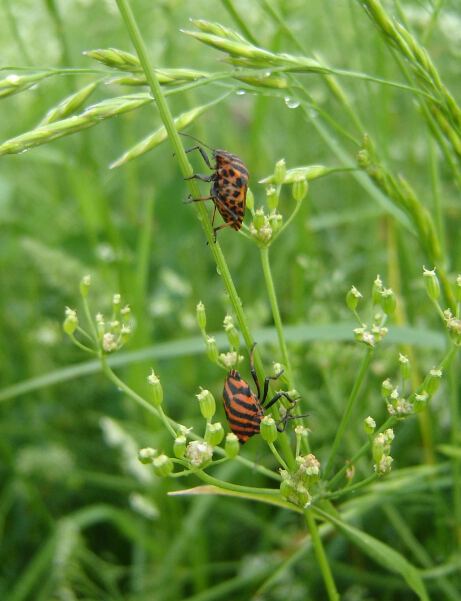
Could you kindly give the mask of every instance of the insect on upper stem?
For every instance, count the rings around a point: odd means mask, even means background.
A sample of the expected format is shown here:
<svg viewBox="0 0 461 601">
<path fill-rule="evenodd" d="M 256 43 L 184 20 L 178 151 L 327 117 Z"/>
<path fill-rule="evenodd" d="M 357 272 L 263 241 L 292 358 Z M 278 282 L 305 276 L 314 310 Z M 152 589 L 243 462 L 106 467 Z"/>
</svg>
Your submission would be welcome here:
<svg viewBox="0 0 461 601">
<path fill-rule="evenodd" d="M 237 156 L 227 151 L 220 149 L 213 149 L 192 136 L 182 133 L 180 134 L 190 137 L 200 143 L 185 152 L 199 151 L 207 166 L 214 172 L 210 175 L 195 174 L 185 179 L 197 179 L 201 181 L 211 182 L 210 195 L 190 199 L 191 203 L 208 200 L 212 200 L 215 207 L 212 219 L 212 223 L 215 243 L 217 232 L 227 226 L 237 231 L 241 228 L 245 213 L 248 184 L 248 171 L 242 160 Z M 224 220 L 224 224 L 214 227 L 216 208 Z M 211 150 L 215 163 L 213 166 L 203 146 Z"/>
</svg>

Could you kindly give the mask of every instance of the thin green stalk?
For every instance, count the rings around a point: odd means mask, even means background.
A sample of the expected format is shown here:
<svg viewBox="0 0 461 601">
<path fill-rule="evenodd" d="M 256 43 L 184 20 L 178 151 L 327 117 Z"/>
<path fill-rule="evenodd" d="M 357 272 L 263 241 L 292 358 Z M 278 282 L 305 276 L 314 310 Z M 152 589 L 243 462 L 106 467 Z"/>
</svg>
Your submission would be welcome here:
<svg viewBox="0 0 461 601">
<path fill-rule="evenodd" d="M 292 386 L 292 370 L 287 347 L 283 330 L 283 326 L 273 281 L 269 258 L 269 246 L 260 246 L 260 256 L 265 282 L 273 317 L 274 323 L 276 330 L 283 364 L 285 365 L 290 389 Z"/>
<path fill-rule="evenodd" d="M 202 470 L 198 470 L 194 473 L 201 479 L 209 484 L 216 486 L 216 487 L 240 493 L 244 493 L 256 495 L 263 495 L 280 496 L 280 491 L 277 489 L 273 489 L 254 487 L 239 485 L 215 478 Z"/>
<path fill-rule="evenodd" d="M 284 334 L 282 322 L 270 266 L 269 255 L 269 246 L 262 246 L 260 249 L 260 255 L 265 282 L 273 317 L 274 323 L 276 330 L 283 364 L 284 364 L 290 389 L 293 388 L 292 383 L 292 369 Z M 285 458 L 290 467 L 294 467 L 294 459 L 288 438 L 284 432 L 279 438 L 280 444 L 284 452 Z M 278 411 L 274 410 L 278 418 Z"/>
<path fill-rule="evenodd" d="M 150 61 L 144 41 L 127 0 L 117 0 L 117 4 L 138 55 L 148 83 L 157 105 L 160 116 L 165 127 L 177 158 L 182 174 L 186 178 L 193 175 L 193 170 L 186 154 L 179 135 L 175 128 L 172 114 L 167 103 L 153 67 Z M 193 203 L 202 226 L 210 249 L 212 253 L 235 313 L 241 331 L 247 347 L 252 348 L 253 340 L 243 311 L 242 304 L 239 298 L 226 262 L 218 242 L 214 242 L 213 233 L 206 208 L 203 203 Z M 201 195 L 197 184 L 194 180 L 188 180 L 188 185 L 193 198 Z M 262 374 L 262 366 L 259 356 L 255 355 L 255 360 L 257 371 Z"/>
<path fill-rule="evenodd" d="M 332 468 L 338 448 L 340 444 L 345 431 L 349 423 L 351 415 L 356 403 L 360 389 L 365 379 L 367 371 L 373 355 L 373 349 L 369 348 L 363 359 L 356 379 L 348 400 L 346 408 L 336 433 L 324 473 L 324 477 L 327 478 Z"/>
<path fill-rule="evenodd" d="M 268 442 L 268 445 L 271 450 L 271 451 L 281 466 L 287 471 L 289 471 L 288 467 L 278 452 L 276 448 L 272 442 Z"/>
<path fill-rule="evenodd" d="M 171 425 L 171 424 L 168 418 L 164 412 L 161 406 L 159 406 L 158 409 L 160 418 L 161 418 L 166 427 L 174 438 L 178 437 L 177 436 L 177 433 Z"/>
<path fill-rule="evenodd" d="M 241 16 L 241 14 L 234 6 L 231 0 L 220 0 L 225 8 L 241 30 L 244 36 L 253 44 L 258 45 L 258 43 L 256 39 L 253 35 L 250 28 L 247 25 L 245 21 Z"/>
<path fill-rule="evenodd" d="M 167 103 L 153 67 L 148 56 L 147 49 L 129 4 L 128 0 L 117 0 L 117 4 L 139 58 L 147 80 L 158 108 L 160 116 L 165 127 L 177 158 L 184 178 L 190 177 L 194 172 L 189 162 L 179 135 L 175 128 L 172 114 Z M 239 326 L 248 349 L 253 347 L 253 339 L 249 329 L 240 299 L 238 295 L 227 264 L 218 242 L 214 242 L 214 237 L 207 210 L 202 202 L 193 203 L 204 231 L 210 249 L 212 253 L 238 322 Z M 288 463 L 294 461 L 287 436 L 283 434 L 279 439 Z M 192 197 L 200 197 L 200 191 L 195 180 L 191 179 L 187 181 Z M 259 355 L 255 352 L 255 366 L 259 376 L 263 374 L 262 364 Z"/>
<path fill-rule="evenodd" d="M 451 444 L 455 447 L 459 446 L 460 436 L 459 401 L 458 391 L 459 387 L 458 367 L 459 361 L 454 361 L 450 367 L 448 375 L 449 379 L 450 413 L 451 432 L 450 434 Z M 452 460 L 453 488 L 453 504 L 454 522 L 455 526 L 454 530 L 455 540 L 458 547 L 461 547 L 461 462 L 456 458 Z"/>
<path fill-rule="evenodd" d="M 304 513 L 306 523 L 310 533 L 314 550 L 323 578 L 327 591 L 329 601 L 339 601 L 340 597 L 335 584 L 331 570 L 319 533 L 315 519 L 311 511 L 308 508 Z"/>
</svg>

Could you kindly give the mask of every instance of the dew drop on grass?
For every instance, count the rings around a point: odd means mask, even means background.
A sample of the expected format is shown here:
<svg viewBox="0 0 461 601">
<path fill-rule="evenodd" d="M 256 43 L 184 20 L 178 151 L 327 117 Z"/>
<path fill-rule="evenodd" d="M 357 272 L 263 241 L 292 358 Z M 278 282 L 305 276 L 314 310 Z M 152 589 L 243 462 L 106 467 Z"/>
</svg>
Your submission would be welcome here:
<svg viewBox="0 0 461 601">
<path fill-rule="evenodd" d="M 300 101 L 289 96 L 286 96 L 284 99 L 285 103 L 288 108 L 293 109 L 298 108 L 300 105 Z"/>
<path fill-rule="evenodd" d="M 241 89 L 238 89 L 236 92 L 237 95 L 245 95 L 246 91 L 245 93 L 245 90 Z"/>
<path fill-rule="evenodd" d="M 218 266 L 216 269 L 216 271 L 219 277 L 220 275 L 221 277 L 221 272 Z"/>
</svg>

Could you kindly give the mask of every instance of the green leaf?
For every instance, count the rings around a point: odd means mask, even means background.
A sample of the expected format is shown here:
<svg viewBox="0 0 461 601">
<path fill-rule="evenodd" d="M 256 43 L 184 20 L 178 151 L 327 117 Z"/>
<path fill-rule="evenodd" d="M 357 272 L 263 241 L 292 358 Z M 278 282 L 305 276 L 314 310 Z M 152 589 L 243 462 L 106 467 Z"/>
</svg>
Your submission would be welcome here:
<svg viewBox="0 0 461 601">
<path fill-rule="evenodd" d="M 332 523 L 347 538 L 373 560 L 389 571 L 394 572 L 402 576 L 408 585 L 418 596 L 423 601 L 429 601 L 429 597 L 422 579 L 420 571 L 414 566 L 402 555 L 384 543 L 364 532 L 317 508 L 313 508 L 314 512 L 328 522 Z"/>
</svg>

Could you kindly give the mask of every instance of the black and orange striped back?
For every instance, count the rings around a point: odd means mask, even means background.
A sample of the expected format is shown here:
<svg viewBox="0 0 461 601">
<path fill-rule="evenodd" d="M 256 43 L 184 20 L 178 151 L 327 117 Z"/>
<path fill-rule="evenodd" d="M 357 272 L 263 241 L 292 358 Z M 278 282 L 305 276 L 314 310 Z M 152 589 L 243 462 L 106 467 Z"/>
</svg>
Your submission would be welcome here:
<svg viewBox="0 0 461 601">
<path fill-rule="evenodd" d="M 232 369 L 225 380 L 223 394 L 225 412 L 232 432 L 238 437 L 239 441 L 243 444 L 251 437 L 260 432 L 260 424 L 264 414 L 258 398 L 254 395 L 246 382 L 241 377 L 238 371 Z"/>
</svg>

